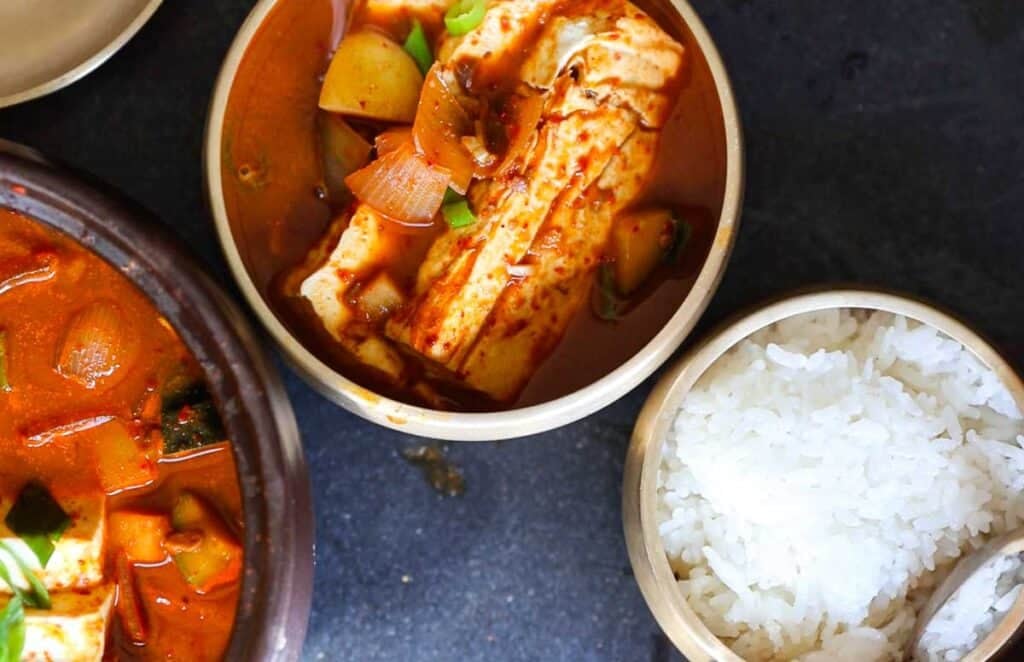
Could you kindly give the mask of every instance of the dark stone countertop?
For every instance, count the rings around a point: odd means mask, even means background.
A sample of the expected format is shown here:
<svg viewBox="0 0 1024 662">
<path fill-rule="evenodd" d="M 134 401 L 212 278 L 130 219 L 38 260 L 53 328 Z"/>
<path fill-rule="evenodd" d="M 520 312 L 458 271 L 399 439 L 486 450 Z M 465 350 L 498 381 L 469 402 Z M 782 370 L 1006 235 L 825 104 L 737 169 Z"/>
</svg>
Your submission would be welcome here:
<svg viewBox="0 0 1024 662">
<path fill-rule="evenodd" d="M 742 229 L 730 269 L 698 332 L 740 307 L 799 286 L 836 280 L 896 287 L 937 301 L 969 320 L 1023 364 L 1024 204 L 1024 3 L 1007 0 L 875 0 L 819 2 L 784 0 L 698 0 L 695 4 L 718 43 L 733 76 L 746 130 L 749 177 Z M 631 577 L 620 524 L 620 482 L 628 436 L 649 384 L 581 423 L 528 440 L 452 447 L 450 455 L 465 471 L 469 489 L 465 498 L 440 498 L 396 452 L 414 439 L 372 426 L 330 404 L 284 370 L 306 445 L 317 507 L 318 553 L 315 600 L 305 657 L 311 660 L 667 660 L 675 657 L 653 621 Z M 225 282 L 229 281 L 203 201 L 200 154 L 207 102 L 222 56 L 252 3 L 241 0 L 178 0 L 166 3 L 131 43 L 91 77 L 47 98 L 0 112 L 0 137 L 21 141 L 106 180 L 157 212 Z"/>
</svg>

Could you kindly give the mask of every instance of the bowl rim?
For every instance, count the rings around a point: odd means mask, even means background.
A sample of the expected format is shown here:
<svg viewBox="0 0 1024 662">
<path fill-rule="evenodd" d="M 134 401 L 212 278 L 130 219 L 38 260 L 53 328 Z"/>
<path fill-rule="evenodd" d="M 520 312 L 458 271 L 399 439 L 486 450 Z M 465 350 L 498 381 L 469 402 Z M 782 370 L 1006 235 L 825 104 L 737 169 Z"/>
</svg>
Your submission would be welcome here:
<svg viewBox="0 0 1024 662">
<path fill-rule="evenodd" d="M 625 463 L 622 500 L 624 532 L 632 568 L 646 603 L 664 633 L 691 662 L 743 662 L 738 656 L 713 634 L 687 603 L 676 581 L 658 532 L 656 487 L 662 443 L 683 399 L 697 381 L 718 358 L 753 333 L 774 323 L 801 313 L 840 308 L 877 310 L 901 315 L 929 325 L 959 342 L 1000 377 L 1020 409 L 1024 412 L 1024 381 L 1007 360 L 981 335 L 954 314 L 914 296 L 893 291 L 852 286 L 838 289 L 811 288 L 796 294 L 777 298 L 732 316 L 695 345 L 662 376 L 643 406 L 633 432 Z M 987 637 L 974 650 L 982 656 L 973 660 L 985 660 L 999 650 Z"/>
<path fill-rule="evenodd" d="M 245 565 L 232 632 L 224 659 L 297 660 L 301 654 L 313 599 L 314 523 L 310 483 L 293 410 L 269 356 L 236 304 L 216 285 L 178 239 L 169 233 L 149 212 L 88 177 L 53 165 L 33 150 L 0 140 L 0 209 L 8 209 L 57 230 L 102 259 L 141 290 L 159 312 L 170 321 L 202 367 L 231 439 L 243 502 Z"/>
<path fill-rule="evenodd" d="M 54 77 L 28 88 L 0 97 L 0 108 L 6 108 L 56 92 L 82 79 L 97 69 L 112 57 L 134 37 L 150 19 L 161 5 L 163 0 L 149 0 L 112 40 L 76 65 Z"/>
<path fill-rule="evenodd" d="M 221 247 L 235 280 L 246 299 L 287 360 L 303 379 L 332 402 L 373 423 L 409 434 L 454 441 L 490 441 L 527 436 L 567 425 L 599 410 L 628 393 L 655 372 L 678 349 L 705 310 L 718 287 L 734 246 L 742 205 L 745 174 L 743 139 L 739 113 L 725 65 L 705 26 L 687 0 L 668 0 L 688 27 L 705 58 L 715 84 L 724 122 L 726 175 L 722 209 L 711 249 L 688 295 L 661 331 L 625 363 L 595 382 L 564 396 L 536 405 L 498 412 L 480 413 L 447 412 L 409 404 L 380 395 L 352 381 L 320 360 L 285 327 L 260 293 L 245 266 L 230 227 L 222 190 L 221 151 L 224 118 L 234 78 L 251 40 L 272 10 L 283 0 L 260 0 L 239 30 L 220 70 L 208 115 L 203 156 L 207 198 Z"/>
</svg>

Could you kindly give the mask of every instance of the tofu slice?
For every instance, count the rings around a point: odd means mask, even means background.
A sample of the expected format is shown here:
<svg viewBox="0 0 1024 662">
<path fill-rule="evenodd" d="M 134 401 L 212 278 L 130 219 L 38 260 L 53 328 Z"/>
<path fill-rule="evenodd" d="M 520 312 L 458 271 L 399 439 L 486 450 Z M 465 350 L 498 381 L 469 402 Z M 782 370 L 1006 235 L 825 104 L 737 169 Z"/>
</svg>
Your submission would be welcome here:
<svg viewBox="0 0 1024 662">
<path fill-rule="evenodd" d="M 580 8 L 571 16 L 560 16 L 550 21 L 523 67 L 522 75 L 524 82 L 536 88 L 547 89 L 570 67 L 575 70 L 578 84 L 571 90 L 572 106 L 585 110 L 594 101 L 630 108 L 639 115 L 643 124 L 651 129 L 662 126 L 670 113 L 675 95 L 669 93 L 682 68 L 684 48 L 658 26 L 656 22 L 629 2 L 596 2 L 590 12 Z"/>
<path fill-rule="evenodd" d="M 488 10 L 479 26 L 466 35 L 459 37 L 446 37 L 438 52 L 438 59 L 449 69 L 459 74 L 459 78 L 471 88 L 481 88 L 508 74 L 508 61 L 518 61 L 528 42 L 533 40 L 543 28 L 545 17 L 563 0 L 502 0 L 489 3 Z"/>
<path fill-rule="evenodd" d="M 356 3 L 362 21 L 379 26 L 388 26 L 402 20 L 410 21 L 414 18 L 429 26 L 440 26 L 445 13 L 453 0 L 364 0 L 360 3 Z"/>
<path fill-rule="evenodd" d="M 5 526 L 2 521 L 13 504 L 14 497 L 10 495 L 0 496 L 0 537 L 27 567 L 33 571 L 51 593 L 66 590 L 83 590 L 100 584 L 103 580 L 103 545 L 105 533 L 105 496 L 98 495 L 83 497 L 59 497 L 58 500 L 73 522 L 55 544 L 55 550 L 45 569 L 41 567 L 38 559 L 26 544 Z M 0 561 L 18 587 L 28 589 L 29 585 L 18 564 L 5 551 L 0 551 Z M 11 589 L 0 580 L 0 595 L 11 594 Z"/>
<path fill-rule="evenodd" d="M 370 269 L 391 254 L 390 239 L 386 232 L 384 219 L 368 205 L 360 204 L 340 235 L 335 228 L 328 235 L 339 236 L 336 246 L 318 268 L 302 282 L 299 292 L 301 296 L 308 300 L 327 331 L 336 339 L 340 339 L 344 328 L 353 320 L 354 312 L 345 300 L 345 296 L 358 275 Z M 345 224 L 346 219 L 337 219 L 334 226 Z"/>
<path fill-rule="evenodd" d="M 21 658 L 22 662 L 100 662 L 103 656 L 107 629 L 111 616 L 114 597 L 114 588 L 112 584 L 103 584 L 84 592 L 68 591 L 52 594 L 52 610 L 25 609 L 25 644 Z M 0 597 L 0 609 L 6 606 L 10 597 Z"/>
<path fill-rule="evenodd" d="M 386 328 L 386 335 L 455 373 L 509 280 L 508 267 L 522 261 L 559 196 L 572 183 L 584 190 L 601 175 L 619 147 L 634 130 L 636 123 L 630 111 L 605 106 L 586 113 L 575 113 L 559 121 L 548 122 L 541 130 L 538 145 L 518 184 L 494 187 L 477 214 L 477 222 L 462 231 L 450 231 L 453 240 L 436 242 L 421 268 L 419 286 L 424 290 L 402 311 L 391 319 Z M 424 273 L 437 274 L 431 283 Z M 552 110 L 558 112 L 557 103 Z"/>
<path fill-rule="evenodd" d="M 610 234 L 613 220 L 621 208 L 637 196 L 644 184 L 656 151 L 658 133 L 639 128 L 624 144 L 595 185 L 583 192 L 574 186 L 561 198 L 532 246 L 525 275 L 515 279 L 506 287 L 458 374 L 466 384 L 500 402 L 514 401 L 539 366 L 555 348 L 579 310 L 585 305 Z"/>
</svg>

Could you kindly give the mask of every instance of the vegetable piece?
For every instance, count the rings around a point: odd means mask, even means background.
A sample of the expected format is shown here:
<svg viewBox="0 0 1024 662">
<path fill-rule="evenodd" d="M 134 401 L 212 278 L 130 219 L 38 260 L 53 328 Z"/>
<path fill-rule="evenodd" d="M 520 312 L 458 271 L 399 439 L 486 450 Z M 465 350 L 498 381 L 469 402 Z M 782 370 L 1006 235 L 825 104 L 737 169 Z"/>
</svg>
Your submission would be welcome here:
<svg viewBox="0 0 1024 662">
<path fill-rule="evenodd" d="M 116 608 L 124 630 L 129 639 L 136 644 L 144 644 L 147 638 L 147 629 L 140 601 L 136 591 L 132 569 L 128 556 L 123 552 L 119 552 L 115 559 L 115 574 L 117 589 Z"/>
<path fill-rule="evenodd" d="M 475 223 L 477 219 L 469 207 L 468 201 L 464 199 L 447 204 L 442 207 L 442 212 L 446 221 L 451 228 L 457 229 L 469 226 Z"/>
<path fill-rule="evenodd" d="M 345 177 L 366 165 L 369 160 L 372 146 L 341 117 L 330 113 L 319 113 L 318 122 L 324 172 L 324 182 L 331 200 L 340 203 L 350 198 L 350 193 L 344 182 Z"/>
<path fill-rule="evenodd" d="M 30 587 L 27 591 L 13 581 L 2 558 L 0 558 L 0 579 L 8 585 L 15 596 L 20 597 L 26 606 L 33 608 L 46 610 L 51 608 L 52 604 L 49 594 L 45 586 L 19 555 L 4 541 L 0 539 L 0 551 L 10 557 L 21 573 Z"/>
<path fill-rule="evenodd" d="M 350 34 L 343 39 L 333 57 L 321 90 L 319 105 L 324 110 L 382 121 L 411 123 L 415 117 L 423 76 L 415 60 L 399 45 L 383 34 L 368 29 Z"/>
<path fill-rule="evenodd" d="M 628 295 L 637 290 L 666 258 L 672 248 L 676 232 L 676 224 L 670 211 L 659 209 L 652 209 L 626 213 L 618 217 L 613 225 L 611 243 L 615 282 L 619 291 L 624 295 Z"/>
<path fill-rule="evenodd" d="M 59 374 L 87 389 L 93 389 L 119 371 L 123 374 L 134 360 L 138 351 L 138 339 L 127 327 L 125 318 L 120 306 L 110 300 L 101 300 L 87 306 L 72 318 L 58 352 L 56 368 Z"/>
<path fill-rule="evenodd" d="M 403 126 L 389 129 L 377 135 L 375 139 L 375 147 L 378 157 L 383 156 L 398 149 L 404 143 L 412 141 L 412 128 Z"/>
<path fill-rule="evenodd" d="M 55 277 L 58 263 L 57 254 L 50 252 L 41 252 L 27 257 L 10 259 L 0 265 L 0 296 L 23 285 L 45 282 Z"/>
<path fill-rule="evenodd" d="M 445 192 L 451 179 L 451 173 L 443 168 L 431 165 L 421 154 L 417 153 L 411 143 L 406 143 L 394 151 L 384 155 L 346 179 L 346 183 L 359 200 L 368 204 L 379 212 L 399 222 L 414 225 L 429 225 L 439 210 Z"/>
<path fill-rule="evenodd" d="M 687 245 L 692 235 L 692 228 L 689 223 L 673 216 L 673 223 L 674 231 L 671 245 L 666 252 L 665 259 L 667 263 L 678 263 L 681 259 Z"/>
<path fill-rule="evenodd" d="M 497 160 L 496 156 L 488 150 L 480 138 L 474 135 L 462 137 L 460 142 L 471 156 L 478 168 L 484 169 L 489 168 L 495 164 Z"/>
<path fill-rule="evenodd" d="M 54 424 L 48 424 L 42 427 L 32 428 L 23 432 L 23 439 L 26 446 L 30 448 L 39 448 L 62 439 L 76 435 L 102 426 L 116 419 L 114 415 L 104 414 L 85 416 L 72 418 L 66 422 Z"/>
<path fill-rule="evenodd" d="M 24 606 L 20 597 L 14 596 L 8 602 L 4 609 L 0 611 L 0 662 L 19 662 L 25 644 L 25 621 Z"/>
<path fill-rule="evenodd" d="M 159 456 L 159 448 L 142 448 L 120 421 L 114 421 L 97 429 L 94 439 L 94 464 L 101 486 L 107 494 L 114 494 L 126 490 L 146 486 L 156 480 L 158 472 L 157 463 Z"/>
<path fill-rule="evenodd" d="M 358 308 L 368 320 L 375 322 L 387 316 L 405 304 L 405 296 L 393 278 L 388 274 L 382 272 L 360 289 L 357 301 Z"/>
<path fill-rule="evenodd" d="M 443 205 L 446 205 L 464 200 L 466 198 L 449 187 L 445 192 L 442 202 Z"/>
<path fill-rule="evenodd" d="M 616 321 L 620 319 L 625 308 L 625 303 L 620 296 L 615 283 L 615 278 L 612 265 L 605 263 L 599 267 L 597 275 L 597 286 L 592 301 L 593 312 L 601 319 L 607 321 Z"/>
<path fill-rule="evenodd" d="M 8 365 L 7 336 L 6 331 L 0 330 L 0 392 L 11 392 L 12 388 L 8 376 Z"/>
<path fill-rule="evenodd" d="M 4 520 L 5 525 L 31 549 L 38 559 L 41 567 L 45 568 L 55 549 L 54 543 L 59 540 L 71 523 L 70 517 L 53 497 L 46 487 L 34 481 L 28 483 L 23 487 Z"/>
<path fill-rule="evenodd" d="M 435 69 L 427 75 L 413 129 L 413 137 L 417 147 L 429 163 L 438 165 L 449 170 L 451 174 L 450 186 L 459 193 L 465 194 L 476 170 L 476 164 L 468 149 L 462 144 L 462 137 L 473 133 L 473 123 L 470 117 L 442 76 L 440 69 Z"/>
<path fill-rule="evenodd" d="M 524 157 L 528 154 L 537 131 L 543 117 L 544 103 L 544 97 L 538 93 L 527 96 L 515 96 L 510 103 L 511 111 L 510 115 L 512 119 L 506 127 L 508 146 L 499 171 L 503 171 L 515 165 L 517 161 Z"/>
<path fill-rule="evenodd" d="M 163 547 L 163 541 L 171 529 L 169 518 L 162 514 L 125 510 L 112 513 L 108 519 L 108 544 L 122 551 L 129 561 L 136 563 L 160 563 L 168 556 Z"/>
<path fill-rule="evenodd" d="M 433 55 L 424 30 L 419 20 L 414 19 L 412 27 L 403 45 L 404 50 L 411 55 L 416 62 L 422 74 L 426 76 L 434 61 Z"/>
<path fill-rule="evenodd" d="M 164 441 L 163 452 L 166 456 L 224 441 L 226 437 L 224 427 L 214 402 L 205 383 L 182 375 L 168 382 L 163 391 L 163 408 L 161 418 L 161 429 Z"/>
<path fill-rule="evenodd" d="M 485 0 L 457 0 L 446 13 L 444 21 L 447 31 L 454 36 L 460 36 L 466 34 L 478 26 L 483 20 L 487 9 Z"/>
<path fill-rule="evenodd" d="M 209 504 L 195 494 L 185 492 L 178 499 L 172 511 L 171 520 L 174 530 L 180 533 L 191 532 L 201 535 L 199 540 L 172 555 L 185 580 L 199 593 L 206 593 L 222 585 L 234 582 L 240 575 L 242 563 L 242 551 L 239 544 L 219 515 Z"/>
</svg>

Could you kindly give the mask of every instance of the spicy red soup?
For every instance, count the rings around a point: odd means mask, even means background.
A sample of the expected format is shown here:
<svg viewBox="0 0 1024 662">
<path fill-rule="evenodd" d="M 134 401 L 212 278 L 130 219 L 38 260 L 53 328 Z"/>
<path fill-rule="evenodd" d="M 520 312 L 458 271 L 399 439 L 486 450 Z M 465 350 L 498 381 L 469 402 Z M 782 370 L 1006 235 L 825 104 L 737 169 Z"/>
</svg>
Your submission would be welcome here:
<svg viewBox="0 0 1024 662">
<path fill-rule="evenodd" d="M 16 660 L 221 660 L 231 632 L 238 597 L 243 555 L 240 540 L 242 509 L 233 453 L 198 365 L 170 325 L 143 294 L 102 259 L 61 234 L 8 210 L 0 210 L 0 648 Z"/>
<path fill-rule="evenodd" d="M 364 0 L 352 2 L 279 2 L 253 40 L 235 78 L 224 124 L 222 175 L 228 215 L 245 264 L 279 317 L 322 359 L 363 385 L 403 400 L 442 409 L 498 410 L 544 402 L 590 384 L 631 358 L 662 328 L 685 298 L 710 248 L 724 191 L 724 137 L 711 73 L 687 29 L 664 1 L 634 4 L 625 0 Z"/>
</svg>

